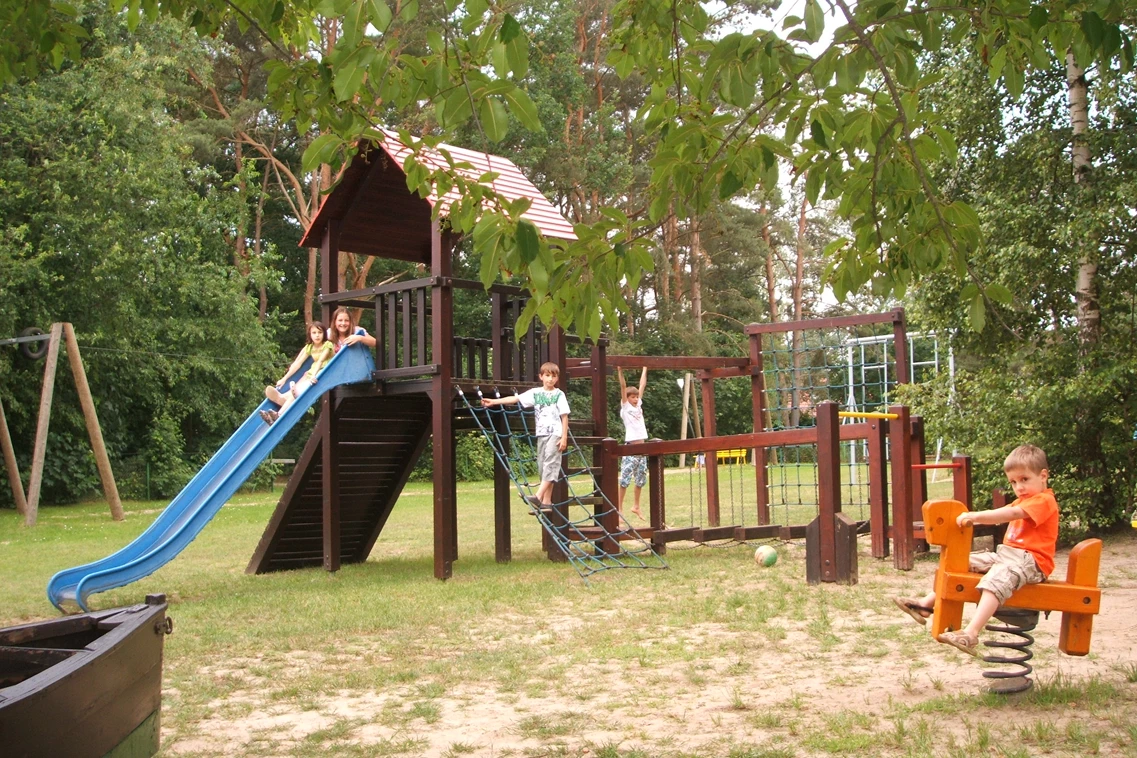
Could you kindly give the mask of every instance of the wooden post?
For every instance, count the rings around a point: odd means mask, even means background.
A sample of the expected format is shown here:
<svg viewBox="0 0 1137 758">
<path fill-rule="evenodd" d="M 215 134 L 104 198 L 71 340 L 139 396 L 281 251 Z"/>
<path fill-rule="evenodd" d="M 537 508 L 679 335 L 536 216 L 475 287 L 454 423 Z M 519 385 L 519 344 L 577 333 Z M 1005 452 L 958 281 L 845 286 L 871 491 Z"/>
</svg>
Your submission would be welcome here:
<svg viewBox="0 0 1137 758">
<path fill-rule="evenodd" d="M 764 387 L 763 364 L 760 334 L 751 334 L 750 339 L 749 352 L 751 376 L 752 408 L 753 422 L 752 432 L 764 431 L 766 413 Z M 757 446 L 753 452 L 753 463 L 755 475 L 757 522 L 760 526 L 770 524 L 770 517 L 768 497 L 768 458 L 766 448 Z"/>
<path fill-rule="evenodd" d="M 662 532 L 665 521 L 665 495 L 664 491 L 665 483 L 663 460 L 662 456 L 650 456 L 648 460 L 649 508 L 649 522 L 652 529 L 652 546 L 661 555 L 666 554 L 666 543 L 662 538 Z"/>
<path fill-rule="evenodd" d="M 123 509 L 100 428 L 93 399 L 82 362 L 78 344 L 72 324 L 64 322 L 63 330 L 69 362 L 75 382 L 88 433 L 104 493 L 109 505 L 113 520 L 120 521 L 124 518 Z"/>
<path fill-rule="evenodd" d="M 886 437 L 888 422 L 884 419 L 867 419 L 869 432 L 867 440 L 868 456 L 867 465 L 869 486 L 871 551 L 874 558 L 886 558 L 890 555 L 888 497 L 888 471 Z"/>
<path fill-rule="evenodd" d="M 924 423 L 921 416 L 910 416 L 910 422 L 912 427 L 911 436 L 911 442 L 912 450 L 910 460 L 912 464 L 926 465 L 926 456 Z M 918 469 L 913 471 L 912 484 L 912 517 L 914 522 L 922 519 L 921 511 L 923 503 L 927 501 L 927 469 Z"/>
<path fill-rule="evenodd" d="M 62 334 L 62 323 L 56 323 L 51 326 L 49 345 L 47 353 L 33 452 L 32 465 L 27 496 L 27 506 L 25 514 L 25 525 L 30 526 L 35 525 L 38 517 L 38 509 L 53 396 L 55 377 Z"/>
<path fill-rule="evenodd" d="M 447 579 L 452 575 L 456 525 L 454 516 L 456 495 L 453 448 L 455 444 L 453 424 L 452 352 L 453 332 L 453 290 L 449 281 L 452 265 L 449 247 L 443 243 L 442 234 L 437 222 L 432 222 L 431 237 L 431 273 L 435 282 L 431 287 L 432 361 L 438 368 L 431 382 L 432 415 L 434 557 L 434 576 L 439 579 Z"/>
<path fill-rule="evenodd" d="M 896 380 L 897 384 L 910 383 L 910 368 L 907 339 L 905 312 L 903 308 L 897 308 L 892 311 L 893 319 L 894 352 L 895 368 L 897 375 Z"/>
<path fill-rule="evenodd" d="M 495 562 L 500 563 L 507 563 L 511 561 L 511 515 L 512 483 L 508 471 L 496 454 L 494 460 L 494 499 L 495 521 Z M 503 414 L 491 414 L 489 418 L 495 429 L 504 455 L 509 456 L 511 449 L 511 440 L 508 434 L 508 422 Z M 494 372 L 499 370 L 495 362 Z"/>
<path fill-rule="evenodd" d="M 820 580 L 826 582 L 835 582 L 838 578 L 836 542 L 836 514 L 840 512 L 840 478 L 839 423 L 837 403 L 826 401 L 817 406 L 817 444 L 819 525 L 820 541 Z"/>
<path fill-rule="evenodd" d="M 898 416 L 889 423 L 892 479 L 893 526 L 892 530 L 894 554 L 894 566 L 901 570 L 911 570 L 913 566 L 913 555 L 914 549 L 911 484 L 912 480 L 911 455 L 911 429 L 908 406 L 894 405 L 888 410 Z"/>
<path fill-rule="evenodd" d="M 338 424 L 335 417 L 336 391 L 332 390 L 323 395 L 317 430 L 321 437 L 322 510 L 323 564 L 326 571 L 337 572 L 341 564 L 341 506 L 339 480 L 339 444 Z M 339 270 L 339 241 L 341 221 L 331 219 L 325 229 L 321 246 L 322 291 L 325 295 L 338 292 Z M 327 302 L 322 306 L 322 317 L 329 326 L 334 307 L 332 303 Z"/>
<path fill-rule="evenodd" d="M 707 517 L 708 525 L 712 527 L 720 526 L 719 494 L 717 460 L 717 451 L 706 451 L 705 463 L 707 494 Z M 703 405 L 704 421 L 704 437 L 712 437 L 717 435 L 717 429 L 713 380 L 707 372 L 703 371 L 700 375 Z"/>
<path fill-rule="evenodd" d="M 971 459 L 969 455 L 953 455 L 952 462 L 958 467 L 953 470 L 953 499 L 965 504 L 969 510 L 973 510 L 972 474 Z"/>
<path fill-rule="evenodd" d="M 27 502 L 19 474 L 17 462 L 6 419 L 4 414 L 2 402 L 0 402 L 0 447 L 2 451 L 6 470 L 18 514 L 26 517 L 27 509 Z"/>
</svg>

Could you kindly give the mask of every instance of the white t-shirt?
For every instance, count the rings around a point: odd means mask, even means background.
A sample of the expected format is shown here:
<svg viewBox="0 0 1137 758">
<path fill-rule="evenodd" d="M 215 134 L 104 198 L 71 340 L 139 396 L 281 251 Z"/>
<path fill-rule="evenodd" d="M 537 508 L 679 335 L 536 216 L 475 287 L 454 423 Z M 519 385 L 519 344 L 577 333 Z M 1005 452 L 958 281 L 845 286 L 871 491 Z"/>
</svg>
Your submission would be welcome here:
<svg viewBox="0 0 1137 758">
<path fill-rule="evenodd" d="M 525 391 L 518 396 L 522 408 L 535 408 L 534 433 L 537 437 L 550 436 L 561 436 L 563 432 L 561 421 L 561 415 L 570 415 L 570 409 L 565 394 L 559 389 L 547 391 L 540 387 Z"/>
<path fill-rule="evenodd" d="M 621 403 L 620 416 L 625 428 L 625 442 L 632 442 L 648 439 L 642 407 L 642 403 L 634 405 L 625 401 Z"/>
</svg>

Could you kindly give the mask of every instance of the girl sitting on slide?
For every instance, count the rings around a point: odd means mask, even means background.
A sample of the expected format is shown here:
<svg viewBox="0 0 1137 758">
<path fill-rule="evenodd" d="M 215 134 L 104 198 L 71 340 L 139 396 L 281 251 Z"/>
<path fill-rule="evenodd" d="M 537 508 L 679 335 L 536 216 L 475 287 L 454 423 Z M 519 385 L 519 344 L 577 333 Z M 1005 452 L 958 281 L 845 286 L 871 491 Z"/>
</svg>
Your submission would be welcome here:
<svg viewBox="0 0 1137 758">
<path fill-rule="evenodd" d="M 336 352 L 331 342 L 326 339 L 327 329 L 322 322 L 313 322 L 307 328 L 307 343 L 300 351 L 286 373 L 275 386 L 266 387 L 265 394 L 268 399 L 281 407 L 277 410 L 260 410 L 261 417 L 271 426 L 288 405 L 311 385 L 317 382 L 316 377 Z M 312 358 L 312 363 L 308 371 L 296 382 L 289 389 L 285 389 L 289 380 L 301 367 L 307 358 Z"/>
<path fill-rule="evenodd" d="M 361 342 L 368 347 L 374 349 L 376 342 L 376 338 L 372 336 L 362 327 L 356 325 L 349 308 L 341 306 L 333 313 L 332 327 L 329 331 L 328 337 L 337 353 L 343 347 L 352 345 Z"/>
</svg>

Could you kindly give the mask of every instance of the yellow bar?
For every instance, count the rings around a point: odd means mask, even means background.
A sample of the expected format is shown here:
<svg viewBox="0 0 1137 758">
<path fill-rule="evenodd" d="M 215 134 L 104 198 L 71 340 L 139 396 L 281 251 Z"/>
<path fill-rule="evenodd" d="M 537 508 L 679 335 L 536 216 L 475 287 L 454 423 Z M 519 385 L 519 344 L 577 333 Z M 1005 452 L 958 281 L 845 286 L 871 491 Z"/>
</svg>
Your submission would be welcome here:
<svg viewBox="0 0 1137 758">
<path fill-rule="evenodd" d="M 877 419 L 896 419 L 900 416 L 894 413 L 878 412 L 862 412 L 840 411 L 838 414 L 839 417 L 864 418 Z"/>
</svg>

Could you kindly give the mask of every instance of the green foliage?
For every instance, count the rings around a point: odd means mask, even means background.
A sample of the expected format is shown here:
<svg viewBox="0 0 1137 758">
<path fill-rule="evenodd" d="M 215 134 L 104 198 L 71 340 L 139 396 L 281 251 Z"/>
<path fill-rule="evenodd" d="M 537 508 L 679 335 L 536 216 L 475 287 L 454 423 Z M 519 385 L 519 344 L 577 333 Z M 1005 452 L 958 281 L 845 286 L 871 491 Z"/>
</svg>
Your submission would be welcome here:
<svg viewBox="0 0 1137 758">
<path fill-rule="evenodd" d="M 1137 168 L 1133 124 L 1137 123 L 1137 89 L 1130 78 L 1103 72 L 1094 89 L 1094 111 L 1089 125 L 1094 167 L 1081 185 L 1075 184 L 1068 151 L 1070 128 L 1064 108 L 1065 80 L 1063 67 L 1026 76 L 1014 105 L 1012 92 L 991 84 L 981 61 L 968 49 L 945 50 L 941 63 L 950 73 L 926 93 L 958 139 L 958 161 L 936 164 L 938 178 L 977 211 L 987 243 L 969 262 L 976 279 L 987 282 L 991 327 L 981 334 L 960 333 L 953 343 L 959 367 L 954 395 L 944 383 L 917 390 L 913 400 L 930 421 L 929 436 L 943 436 L 947 445 L 976 458 L 979 493 L 1002 484 L 1001 459 L 1016 445 L 1030 441 L 1046 449 L 1068 536 L 1113 525 L 1132 511 L 1137 475 L 1137 453 L 1132 440 L 1137 421 L 1137 368 L 1132 349 L 1137 330 L 1135 315 L 1137 227 L 1130 210 L 1137 195 Z M 979 286 L 934 274 L 919 285 L 909 311 L 913 326 L 943 329 L 964 323 Z M 1093 247 L 1095 305 L 1101 310 L 1096 336 L 1086 340 L 1074 276 L 1089 247 Z"/>
<path fill-rule="evenodd" d="M 484 481 L 493 479 L 494 458 L 492 450 L 480 432 L 468 432 L 456 434 L 456 481 Z M 433 474 L 432 443 L 428 443 L 412 472 L 410 481 L 422 482 L 431 481 Z"/>
<path fill-rule="evenodd" d="M 263 381 L 277 370 L 271 329 L 257 322 L 257 305 L 245 294 L 245 281 L 233 275 L 224 238 L 236 225 L 239 212 L 215 174 L 190 160 L 167 108 L 174 81 L 183 76 L 185 62 L 172 42 L 179 30 L 156 24 L 127 45 L 121 24 L 111 17 L 93 28 L 93 56 L 82 64 L 3 91 L 5 117 L 0 123 L 0 211 L 0 335 L 9 336 L 32 324 L 46 329 L 53 321 L 73 322 L 111 459 L 150 461 L 150 475 L 164 493 L 186 478 L 187 462 L 216 449 L 245 416 Z M 98 490 L 89 461 L 89 444 L 65 359 L 57 374 L 55 406 L 46 459 L 44 497 L 48 501 L 72 501 Z M 27 476 L 44 367 L 7 350 L 0 354 L 0 383 L 22 473 Z M 0 502 L 10 503 L 10 493 L 3 487 Z"/>
</svg>

